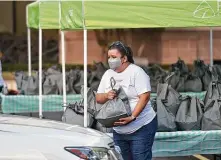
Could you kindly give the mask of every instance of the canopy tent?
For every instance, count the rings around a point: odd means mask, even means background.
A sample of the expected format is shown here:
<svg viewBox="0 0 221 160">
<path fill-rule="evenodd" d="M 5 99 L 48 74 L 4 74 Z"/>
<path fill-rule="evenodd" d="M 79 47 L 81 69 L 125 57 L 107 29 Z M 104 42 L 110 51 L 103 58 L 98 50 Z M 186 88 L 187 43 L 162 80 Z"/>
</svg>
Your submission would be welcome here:
<svg viewBox="0 0 221 160">
<path fill-rule="evenodd" d="M 81 1 L 49 1 L 42 0 L 28 5 L 28 9 L 27 26 L 31 28 L 52 29 L 70 30 L 83 29 L 97 29 L 120 28 L 145 28 L 168 27 L 191 27 L 214 26 L 220 26 L 219 7 L 219 1 L 212 1 L 200 0 L 192 1 L 188 0 L 184 1 L 155 1 L 151 0 L 139 1 L 123 0 L 119 1 L 111 0 L 95 1 L 91 0 Z M 85 22 L 85 27 L 83 24 L 83 19 Z"/>
<path fill-rule="evenodd" d="M 169 27 L 201 27 L 205 26 L 209 27 L 220 26 L 221 22 L 219 19 L 219 0 L 215 1 L 208 1 L 204 0 L 192 1 L 188 0 L 184 1 L 154 1 L 150 0 L 140 1 L 127 1 L 123 0 L 119 1 L 111 1 L 107 0 L 99 1 L 88 0 L 84 1 L 67 1 L 63 0 L 57 1 L 53 0 L 40 0 L 27 6 L 27 22 L 29 41 L 29 51 L 28 49 L 29 60 L 31 60 L 30 41 L 30 28 L 39 29 L 39 80 L 40 84 L 39 91 L 39 116 L 42 117 L 42 88 L 41 84 L 42 80 L 41 78 L 42 70 L 42 29 L 57 29 L 61 30 L 62 61 L 63 83 L 64 103 L 66 102 L 65 81 L 65 59 L 64 34 L 63 30 L 84 30 L 84 101 L 85 113 L 84 126 L 87 127 L 87 79 L 86 81 L 87 73 L 87 29 L 130 28 L 146 28 Z M 210 51 L 211 58 L 212 56 L 212 30 L 210 30 L 211 49 Z M 29 62 L 29 73 L 31 70 L 31 65 Z M 211 59 L 211 66 L 212 64 L 212 58 Z"/>
</svg>

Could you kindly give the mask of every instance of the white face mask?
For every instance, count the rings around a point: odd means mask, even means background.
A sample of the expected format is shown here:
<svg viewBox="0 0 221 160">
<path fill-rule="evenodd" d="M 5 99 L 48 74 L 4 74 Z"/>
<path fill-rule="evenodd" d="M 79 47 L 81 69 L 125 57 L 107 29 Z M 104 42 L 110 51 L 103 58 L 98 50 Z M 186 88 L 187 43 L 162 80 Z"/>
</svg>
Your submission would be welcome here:
<svg viewBox="0 0 221 160">
<path fill-rule="evenodd" d="M 109 57 L 108 62 L 110 69 L 115 70 L 119 67 L 120 67 L 122 63 L 121 62 L 121 58 L 110 58 Z"/>
</svg>

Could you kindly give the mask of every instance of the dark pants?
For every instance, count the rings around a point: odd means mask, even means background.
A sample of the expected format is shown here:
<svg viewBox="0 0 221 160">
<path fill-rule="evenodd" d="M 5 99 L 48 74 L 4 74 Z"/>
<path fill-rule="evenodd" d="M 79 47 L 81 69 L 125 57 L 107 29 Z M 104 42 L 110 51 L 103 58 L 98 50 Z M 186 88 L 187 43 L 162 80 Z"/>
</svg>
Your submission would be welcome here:
<svg viewBox="0 0 221 160">
<path fill-rule="evenodd" d="M 154 140 L 155 134 L 157 130 L 157 117 L 155 117 L 150 123 L 144 126 L 135 132 L 131 134 L 119 134 L 114 131 L 113 135 L 114 137 L 114 141 L 116 148 L 116 150 L 120 150 L 122 156 L 124 160 L 151 160 L 152 158 L 152 147 Z"/>
</svg>

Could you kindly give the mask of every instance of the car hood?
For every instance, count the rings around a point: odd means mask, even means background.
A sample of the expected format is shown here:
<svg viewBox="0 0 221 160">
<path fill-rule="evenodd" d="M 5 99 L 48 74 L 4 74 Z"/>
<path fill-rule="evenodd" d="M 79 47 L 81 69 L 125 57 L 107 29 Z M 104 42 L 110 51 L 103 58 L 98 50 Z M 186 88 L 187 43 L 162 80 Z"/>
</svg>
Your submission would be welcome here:
<svg viewBox="0 0 221 160">
<path fill-rule="evenodd" d="M 81 127 L 76 125 L 72 125 L 56 121 L 25 117 L 18 116 L 0 115 L 0 139 L 2 144 L 4 144 L 0 149 L 1 150 L 0 155 L 10 156 L 12 152 L 18 154 L 25 152 L 29 153 L 29 150 L 36 151 L 40 153 L 46 157 L 56 156 L 68 160 L 73 159 L 73 155 L 66 151 L 64 151 L 64 147 L 78 147 L 76 146 L 84 147 L 82 146 L 91 147 L 101 147 L 109 149 L 113 146 L 113 139 L 108 135 L 98 131 L 88 128 Z M 70 156 L 70 158 L 64 158 L 64 156 Z M 55 160 L 55 157 L 47 159 L 51 159 Z M 63 159 L 59 158 L 57 159 Z"/>
<path fill-rule="evenodd" d="M 73 125 L 57 121 L 49 120 L 34 118 L 18 116 L 4 115 L 0 115 L 0 125 L 7 125 L 20 126 L 35 127 L 43 129 L 43 128 L 47 129 L 51 129 L 59 131 L 66 131 L 71 133 L 75 133 L 97 137 L 110 137 L 106 134 L 93 129 L 89 128 L 82 127 L 77 125 Z"/>
</svg>

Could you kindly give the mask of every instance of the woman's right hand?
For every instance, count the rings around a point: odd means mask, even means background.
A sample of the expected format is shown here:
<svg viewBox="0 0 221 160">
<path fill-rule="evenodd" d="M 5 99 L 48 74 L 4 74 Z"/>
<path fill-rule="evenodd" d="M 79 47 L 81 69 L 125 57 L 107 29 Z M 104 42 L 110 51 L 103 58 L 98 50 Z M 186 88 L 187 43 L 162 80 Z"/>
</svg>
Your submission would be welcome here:
<svg viewBox="0 0 221 160">
<path fill-rule="evenodd" d="M 113 90 L 112 90 L 108 92 L 107 95 L 107 99 L 110 100 L 114 99 L 116 96 L 116 92 Z"/>
</svg>

